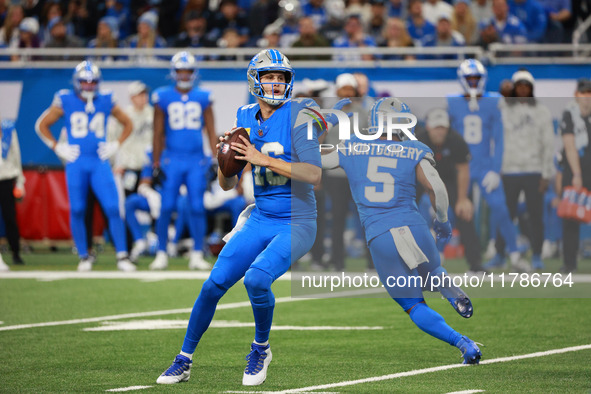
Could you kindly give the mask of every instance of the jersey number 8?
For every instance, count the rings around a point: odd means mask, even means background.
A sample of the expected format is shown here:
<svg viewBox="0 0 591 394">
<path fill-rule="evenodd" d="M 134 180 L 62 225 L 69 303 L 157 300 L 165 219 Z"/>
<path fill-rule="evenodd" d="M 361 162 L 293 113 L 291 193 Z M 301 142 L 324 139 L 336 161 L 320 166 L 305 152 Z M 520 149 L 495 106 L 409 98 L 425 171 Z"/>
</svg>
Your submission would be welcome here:
<svg viewBox="0 0 591 394">
<path fill-rule="evenodd" d="M 169 125 L 172 130 L 176 130 L 189 129 L 193 130 L 201 128 L 201 121 L 202 109 L 200 104 L 196 102 L 188 102 L 184 103 L 180 102 L 174 102 L 167 106 Z"/>
<path fill-rule="evenodd" d="M 479 144 L 482 140 L 482 120 L 479 116 L 475 115 L 467 115 L 464 119 L 464 139 L 467 144 L 473 144 L 471 145 Z"/>
<path fill-rule="evenodd" d="M 70 124 L 71 134 L 73 138 L 85 138 L 89 131 L 93 131 L 97 139 L 103 138 L 105 135 L 105 114 L 101 112 L 95 113 L 89 125 L 89 121 L 87 113 L 81 112 L 73 112 L 70 117 Z"/>
</svg>

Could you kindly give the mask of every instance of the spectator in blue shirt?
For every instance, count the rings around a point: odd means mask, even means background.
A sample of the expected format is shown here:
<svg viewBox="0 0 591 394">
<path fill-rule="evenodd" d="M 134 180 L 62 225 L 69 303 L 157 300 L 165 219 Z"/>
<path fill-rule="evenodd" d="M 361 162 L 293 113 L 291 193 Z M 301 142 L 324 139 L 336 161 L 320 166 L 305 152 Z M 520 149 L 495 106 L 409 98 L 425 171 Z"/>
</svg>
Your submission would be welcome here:
<svg viewBox="0 0 591 394">
<path fill-rule="evenodd" d="M 348 16 L 345 23 L 343 35 L 334 40 L 333 47 L 342 48 L 369 47 L 377 47 L 375 40 L 372 37 L 365 34 L 360 15 L 353 14 Z M 373 58 L 372 54 L 357 55 L 349 54 L 347 55 L 338 55 L 335 60 L 342 60 L 346 59 L 351 60 L 356 60 L 360 59 L 365 60 L 372 60 Z"/>
<path fill-rule="evenodd" d="M 423 40 L 422 45 L 425 47 L 461 47 L 465 46 L 465 40 L 462 34 L 452 29 L 451 18 L 448 14 L 441 14 L 437 20 L 436 34 L 432 36 L 426 36 Z M 456 54 L 449 54 L 443 55 L 430 55 L 424 56 L 424 58 L 433 59 L 439 59 L 450 60 L 464 58 Z"/>
<path fill-rule="evenodd" d="M 242 46 L 248 40 L 249 36 L 248 22 L 245 13 L 238 8 L 237 0 L 222 0 L 217 13 L 214 15 L 211 29 L 207 37 L 209 41 L 216 42 L 221 39 L 225 31 L 235 31 L 239 37 L 239 46 Z M 232 43 L 234 43 L 234 37 L 232 34 Z"/>
<path fill-rule="evenodd" d="M 572 7 L 571 0 L 539 0 L 540 4 L 544 7 L 548 18 L 548 23 L 544 40 L 547 43 L 564 43 L 569 42 L 571 38 L 565 26 L 571 19 L 572 15 Z"/>
<path fill-rule="evenodd" d="M 407 29 L 410 35 L 416 43 L 420 44 L 424 37 L 431 35 L 434 35 L 436 30 L 434 25 L 433 25 L 424 19 L 422 9 L 422 4 L 420 0 L 409 0 L 409 16 L 407 22 Z"/>
<path fill-rule="evenodd" d="M 517 17 L 522 22 L 526 29 L 528 42 L 541 42 L 544 36 L 546 30 L 547 22 L 546 12 L 540 3 L 536 0 L 509 0 L 508 4 L 509 6 L 509 12 Z"/>
<path fill-rule="evenodd" d="M 407 0 L 389 0 L 387 3 L 388 17 L 395 17 L 404 20 L 407 16 Z"/>
<path fill-rule="evenodd" d="M 493 12 L 494 16 L 490 20 L 481 22 L 479 26 L 480 36 L 478 44 L 486 49 L 488 45 L 495 42 L 499 42 L 507 44 L 520 44 L 527 43 L 527 32 L 524 26 L 517 17 L 509 14 L 509 9 L 506 0 L 493 0 Z"/>
<path fill-rule="evenodd" d="M 112 17 L 116 18 L 118 24 L 119 38 L 120 40 L 124 40 L 130 35 L 131 29 L 130 9 L 126 4 L 125 6 L 125 1 L 119 0 L 106 0 L 104 5 L 105 9 L 105 16 Z"/>
<path fill-rule="evenodd" d="M 324 25 L 327 21 L 327 12 L 324 5 L 324 0 L 309 0 L 302 6 L 302 10 L 303 16 L 310 17 L 314 20 L 315 23 L 318 28 Z"/>
</svg>

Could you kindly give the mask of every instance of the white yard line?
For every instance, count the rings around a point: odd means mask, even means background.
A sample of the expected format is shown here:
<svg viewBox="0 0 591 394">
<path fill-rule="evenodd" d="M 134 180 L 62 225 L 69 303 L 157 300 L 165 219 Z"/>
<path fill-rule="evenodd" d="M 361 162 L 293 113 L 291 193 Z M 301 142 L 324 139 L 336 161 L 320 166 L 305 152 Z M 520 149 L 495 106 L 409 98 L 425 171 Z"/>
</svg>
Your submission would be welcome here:
<svg viewBox="0 0 591 394">
<path fill-rule="evenodd" d="M 139 271 L 133 272 L 111 271 L 94 271 L 88 272 L 66 271 L 11 271 L 7 272 L 0 272 L 0 279 L 36 279 L 40 281 L 52 281 L 70 279 L 136 279 L 146 281 L 173 280 L 204 280 L 208 278 L 210 273 L 209 271 Z M 289 271 L 277 280 L 290 280 L 291 276 Z"/>
<path fill-rule="evenodd" d="M 10 271 L 6 272 L 0 272 L 0 279 L 35 279 L 48 282 L 52 281 L 70 279 L 136 279 L 148 282 L 166 280 L 204 280 L 208 278 L 210 273 L 209 271 L 138 271 L 129 273 L 118 271 L 94 271 L 88 272 L 66 271 Z M 295 279 L 300 281 L 302 277 L 309 276 L 315 277 L 328 276 L 339 276 L 341 273 L 327 272 L 298 272 L 293 273 L 287 272 L 277 280 L 290 280 Z M 575 274 L 571 276 L 574 284 L 581 283 L 591 283 L 591 274 Z M 354 276 L 363 276 L 364 272 L 346 272 L 345 275 Z M 506 285 L 512 281 L 513 277 L 506 273 L 504 281 Z M 501 282 L 501 277 L 495 273 L 493 282 Z M 490 278 L 487 273 L 484 279 L 484 283 L 490 283 Z M 464 274 L 449 274 L 452 278 L 458 276 L 463 277 Z M 374 273 L 367 276 L 378 275 Z"/>
<path fill-rule="evenodd" d="M 90 323 L 106 321 L 147 317 L 190 313 L 192 308 L 177 309 L 156 311 L 123 314 L 89 318 L 37 323 L 22 324 L 0 327 L 0 331 L 7 331 L 32 328 L 58 326 Z M 321 294 L 307 296 L 315 298 L 302 298 L 282 297 L 276 298 L 275 302 L 280 303 L 295 302 L 318 299 L 335 298 L 354 296 L 360 296 L 385 292 L 382 288 L 364 290 Z M 250 301 L 234 302 L 236 303 L 219 304 L 216 310 L 223 310 L 247 307 L 251 307 Z"/>
<path fill-rule="evenodd" d="M 447 393 L 448 394 L 472 394 L 477 393 L 484 392 L 484 390 L 466 390 L 462 391 L 459 391 Z"/>
<path fill-rule="evenodd" d="M 112 321 L 101 322 L 101 325 L 97 327 L 88 327 L 83 329 L 83 331 L 101 332 L 106 331 L 141 330 L 183 329 L 187 329 L 188 320 L 173 320 L 151 319 L 146 320 Z M 359 330 L 384 330 L 383 326 L 304 326 L 282 325 L 273 325 L 273 331 L 336 331 Z M 221 320 L 213 320 L 208 328 L 255 328 L 255 322 L 245 322 Z"/>
<path fill-rule="evenodd" d="M 269 393 L 271 392 L 265 391 L 225 391 L 224 393 L 248 394 L 264 394 Z M 312 392 L 300 392 L 300 394 L 341 394 L 338 392 L 321 392 L 316 391 Z M 448 393 L 451 394 L 453 393 Z"/>
<path fill-rule="evenodd" d="M 106 392 L 121 392 L 138 390 L 145 389 L 153 387 L 154 386 L 128 386 L 130 387 L 118 388 L 106 390 Z"/>
<path fill-rule="evenodd" d="M 317 390 L 330 389 L 339 387 L 343 387 L 366 383 L 371 383 L 375 382 L 425 374 L 435 372 L 443 371 L 458 368 L 469 367 L 469 365 L 459 364 L 452 364 L 448 365 L 415 370 L 355 380 L 298 388 L 279 391 L 265 391 L 259 393 L 279 393 L 283 394 L 307 392 Z M 480 364 L 484 365 L 540 357 L 584 350 L 591 350 L 591 344 L 586 345 L 576 346 L 533 353 L 515 356 L 505 357 L 481 361 Z M 240 393 L 238 390 L 233 393 Z"/>
</svg>

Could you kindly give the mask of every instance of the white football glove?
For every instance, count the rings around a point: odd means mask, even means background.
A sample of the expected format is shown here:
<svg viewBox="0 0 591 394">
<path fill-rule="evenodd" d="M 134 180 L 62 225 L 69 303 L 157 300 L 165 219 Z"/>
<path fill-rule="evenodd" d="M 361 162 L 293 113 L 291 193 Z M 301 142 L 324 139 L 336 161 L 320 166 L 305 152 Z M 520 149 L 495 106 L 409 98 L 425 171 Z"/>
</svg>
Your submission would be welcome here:
<svg viewBox="0 0 591 394">
<path fill-rule="evenodd" d="M 119 141 L 113 141 L 109 142 L 102 142 L 98 144 L 99 146 L 97 152 L 101 160 L 107 160 L 112 157 L 116 153 L 120 146 L 120 145 Z"/>
<path fill-rule="evenodd" d="M 76 161 L 80 154 L 80 145 L 71 145 L 65 142 L 60 142 L 55 146 L 54 150 L 57 156 L 62 159 L 69 163 Z"/>
<path fill-rule="evenodd" d="M 482 185 L 485 189 L 488 194 L 500 186 L 501 178 L 499 174 L 493 171 L 488 171 L 490 172 L 487 172 L 483 179 L 481 183 Z"/>
<path fill-rule="evenodd" d="M 142 195 L 147 199 L 150 210 L 150 214 L 154 219 L 158 219 L 160 215 L 161 207 L 161 195 L 147 184 L 141 184 L 138 188 L 138 194 Z"/>
<path fill-rule="evenodd" d="M 223 241 L 227 243 L 237 232 L 241 230 L 247 220 L 250 216 L 252 211 L 255 207 L 257 205 L 253 204 L 251 204 L 245 208 L 240 214 L 236 224 L 235 226 L 230 233 L 226 234 L 222 239 Z"/>
</svg>

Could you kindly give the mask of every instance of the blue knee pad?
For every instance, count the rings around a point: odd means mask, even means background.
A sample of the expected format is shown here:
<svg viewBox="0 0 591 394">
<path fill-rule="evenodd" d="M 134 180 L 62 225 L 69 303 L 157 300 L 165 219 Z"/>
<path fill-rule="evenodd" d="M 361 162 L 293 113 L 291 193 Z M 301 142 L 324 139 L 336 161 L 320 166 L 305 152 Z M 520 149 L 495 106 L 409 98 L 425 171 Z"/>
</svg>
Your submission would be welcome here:
<svg viewBox="0 0 591 394">
<path fill-rule="evenodd" d="M 200 296 L 201 296 L 209 300 L 218 300 L 228 291 L 216 283 L 210 278 L 205 281 L 201 289 Z"/>
<path fill-rule="evenodd" d="M 110 220 L 113 218 L 120 218 L 120 212 L 118 204 L 110 204 L 103 207 L 103 210 L 105 214 L 109 219 Z"/>
<path fill-rule="evenodd" d="M 253 307 L 260 308 L 272 307 L 275 303 L 274 297 L 271 291 L 271 286 L 273 282 L 273 277 L 269 274 L 257 268 L 251 268 L 247 270 L 244 279 L 244 284 L 245 286 Z"/>
</svg>

